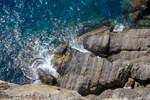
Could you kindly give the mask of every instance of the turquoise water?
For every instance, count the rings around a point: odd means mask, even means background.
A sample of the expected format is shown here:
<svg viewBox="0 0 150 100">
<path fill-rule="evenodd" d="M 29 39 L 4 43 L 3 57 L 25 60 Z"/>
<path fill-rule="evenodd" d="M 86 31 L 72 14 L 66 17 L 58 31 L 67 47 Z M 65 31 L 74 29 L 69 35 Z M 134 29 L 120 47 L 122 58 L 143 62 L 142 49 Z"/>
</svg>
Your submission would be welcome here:
<svg viewBox="0 0 150 100">
<path fill-rule="evenodd" d="M 124 17 L 127 9 L 125 8 L 124 3 L 125 0 L 0 0 L 0 80 L 10 81 L 16 83 L 20 84 L 24 84 L 32 82 L 32 80 L 25 76 L 28 71 L 23 71 L 23 68 L 30 66 L 30 64 L 33 62 L 30 60 L 38 58 L 42 54 L 43 58 L 47 54 L 52 52 L 55 47 L 61 44 L 68 44 L 71 40 L 73 38 L 80 33 L 79 31 L 83 28 L 78 24 L 80 23 L 97 19 L 104 19 L 106 20 L 111 19 L 110 24 L 115 22 L 116 23 L 124 23 Z"/>
</svg>

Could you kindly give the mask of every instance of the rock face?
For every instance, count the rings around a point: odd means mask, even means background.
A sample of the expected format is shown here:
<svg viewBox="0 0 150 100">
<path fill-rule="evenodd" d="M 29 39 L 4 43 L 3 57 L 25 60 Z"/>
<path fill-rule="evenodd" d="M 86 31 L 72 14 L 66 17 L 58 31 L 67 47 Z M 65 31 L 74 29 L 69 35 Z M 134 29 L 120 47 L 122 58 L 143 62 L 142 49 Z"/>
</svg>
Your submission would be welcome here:
<svg viewBox="0 0 150 100">
<path fill-rule="evenodd" d="M 52 82 L 53 77 L 46 73 L 42 71 L 39 72 L 39 75 L 41 75 L 41 81 L 46 84 L 52 83 L 52 85 L 56 85 L 57 87 L 39 84 L 27 85 L 20 86 L 12 84 L 6 83 L 0 84 L 0 100 L 8 100 L 20 98 L 26 99 L 41 100 L 101 100 L 149 100 L 150 94 L 150 62 L 150 29 L 134 29 L 126 30 L 120 33 L 115 33 L 111 31 L 109 27 L 104 27 L 85 34 L 79 37 L 80 43 L 78 44 L 83 44 L 88 51 L 89 52 L 81 52 L 77 50 L 70 47 L 64 46 L 57 47 L 54 52 L 54 57 L 53 55 L 52 63 L 55 68 L 59 74 L 59 77 Z"/>
<path fill-rule="evenodd" d="M 125 32 L 123 32 L 119 34 L 110 32 L 111 31 L 107 30 L 103 32 L 93 36 L 88 36 L 83 39 L 83 43 L 85 48 L 90 51 L 96 54 L 96 55 L 103 56 L 103 55 L 110 58 L 110 59 L 115 60 L 117 60 L 114 58 L 121 59 L 125 59 L 129 60 L 140 57 L 146 55 L 149 50 L 149 45 L 150 45 L 148 41 L 150 41 L 150 29 L 132 29 Z"/>
<path fill-rule="evenodd" d="M 107 90 L 104 92 L 99 96 L 96 96 L 92 99 L 95 100 L 149 100 L 150 96 L 150 88 L 140 88 L 132 89 L 128 89 L 118 88 L 120 89 L 111 90 Z M 107 99 L 107 98 L 111 98 L 112 99 Z"/>
<path fill-rule="evenodd" d="M 131 67 L 131 65 L 127 62 L 120 63 L 121 61 L 119 60 L 115 62 L 112 63 L 107 60 L 107 59 L 95 56 L 90 53 L 82 53 L 76 50 L 74 50 L 70 48 L 67 48 L 69 49 L 65 52 L 69 52 L 73 55 L 70 60 L 66 61 L 62 60 L 61 65 L 60 63 L 60 59 L 63 57 L 64 59 L 66 55 L 61 55 L 63 56 L 58 55 L 55 55 L 54 58 L 56 62 L 54 62 L 54 65 L 57 66 L 57 71 L 59 72 L 60 76 L 58 79 L 58 82 L 61 87 L 69 89 L 76 90 L 82 95 L 95 94 L 99 94 L 103 91 L 108 88 L 121 87 L 125 86 L 124 85 L 127 81 L 130 73 Z"/>
<path fill-rule="evenodd" d="M 0 100 L 88 100 L 88 98 L 82 97 L 75 91 L 72 91 L 61 88 L 56 87 L 52 86 L 37 84 L 29 84 L 31 85 L 18 86 L 9 88 L 2 91 L 1 89 L 0 92 Z"/>
<path fill-rule="evenodd" d="M 85 96 L 91 94 L 99 95 L 100 94 L 104 91 L 108 89 L 112 89 L 125 87 L 130 88 L 144 87 L 148 85 L 150 82 L 149 72 L 150 70 L 149 66 L 150 62 L 149 48 L 150 46 L 149 42 L 150 40 L 150 29 L 132 29 L 124 31 L 121 33 L 114 33 L 109 30 L 109 28 L 105 29 L 100 29 L 96 31 L 90 32 L 80 37 L 79 39 L 81 39 L 85 48 L 91 52 L 83 53 L 81 52 L 68 47 L 62 50 L 62 47 L 57 48 L 55 52 L 60 52 L 55 54 L 53 59 L 53 63 L 57 70 L 60 75 L 61 76 L 57 79 L 57 83 L 58 81 L 60 87 L 61 87 L 78 91 L 81 95 Z"/>
<path fill-rule="evenodd" d="M 83 39 L 83 43 L 85 48 L 92 52 L 96 55 L 101 56 L 105 55 L 106 58 L 113 63 L 118 60 L 122 58 L 122 62 L 128 61 L 128 65 L 129 63 L 132 67 L 130 71 L 130 72 L 131 77 L 141 82 L 149 81 L 149 74 L 150 54 L 149 49 L 150 51 L 150 42 L 149 44 L 150 38 L 150 29 L 130 29 L 129 31 L 123 32 L 119 34 L 118 33 L 114 33 L 107 31 L 100 33 L 94 36 L 88 36 Z M 103 50 L 105 50 L 108 52 L 103 52 Z M 97 38 L 94 38 L 95 37 Z M 100 41 L 97 41 L 98 40 Z M 97 45 L 94 45 L 95 44 Z"/>
</svg>

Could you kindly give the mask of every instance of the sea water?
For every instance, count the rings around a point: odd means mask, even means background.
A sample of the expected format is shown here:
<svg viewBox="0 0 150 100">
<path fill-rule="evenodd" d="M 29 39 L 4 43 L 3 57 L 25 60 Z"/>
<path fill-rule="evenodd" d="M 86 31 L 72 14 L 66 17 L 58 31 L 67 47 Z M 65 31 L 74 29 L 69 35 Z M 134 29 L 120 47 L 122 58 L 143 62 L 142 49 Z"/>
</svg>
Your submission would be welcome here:
<svg viewBox="0 0 150 100">
<path fill-rule="evenodd" d="M 124 24 L 124 19 L 122 19 L 126 12 L 127 12 L 124 6 L 124 0 L 0 0 L 0 80 L 8 81 L 20 84 L 24 84 L 34 82 L 39 79 L 36 73 L 36 68 L 39 67 L 44 69 L 48 69 L 55 76 L 57 76 L 57 73 L 54 67 L 50 62 L 52 58 L 52 53 L 55 47 L 62 44 L 66 44 L 76 49 L 81 50 L 81 52 L 88 52 L 84 48 L 77 45 L 76 37 L 81 32 L 79 32 L 82 28 L 82 26 L 78 26 L 80 23 L 97 19 L 99 18 L 108 20 L 111 19 L 112 23 L 119 23 Z"/>
</svg>

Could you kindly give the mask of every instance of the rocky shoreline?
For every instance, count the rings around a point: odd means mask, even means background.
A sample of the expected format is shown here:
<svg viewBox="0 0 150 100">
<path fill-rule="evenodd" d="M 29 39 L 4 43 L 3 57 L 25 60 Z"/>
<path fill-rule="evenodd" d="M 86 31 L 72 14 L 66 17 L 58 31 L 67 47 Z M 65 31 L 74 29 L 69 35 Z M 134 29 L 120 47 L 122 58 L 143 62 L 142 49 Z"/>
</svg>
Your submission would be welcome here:
<svg viewBox="0 0 150 100">
<path fill-rule="evenodd" d="M 0 96 L 1 100 L 138 100 L 149 100 L 150 92 L 150 58 L 150 29 L 132 29 L 124 31 L 120 33 L 115 33 L 110 31 L 110 28 L 104 27 L 98 29 L 94 31 L 89 32 L 83 35 L 78 38 L 80 42 L 88 52 L 81 52 L 75 49 L 65 46 L 66 45 L 55 48 L 54 55 L 52 62 L 54 66 L 59 74 L 59 76 L 57 79 L 53 78 L 49 78 L 46 74 L 42 74 L 41 81 L 42 79 L 43 84 L 34 84 L 22 85 L 22 86 L 14 84 L 1 81 L 0 84 Z"/>
<path fill-rule="evenodd" d="M 131 23 L 135 23 L 139 28 L 134 28 L 122 31 L 123 32 L 113 32 L 112 28 L 105 26 L 91 31 L 91 28 L 85 28 L 88 30 L 83 30 L 83 32 L 88 32 L 78 37 L 79 45 L 83 45 L 87 52 L 82 52 L 73 48 L 69 47 L 65 45 L 57 47 L 54 52 L 52 63 L 59 75 L 57 78 L 42 71 L 43 70 L 38 70 L 39 77 L 42 83 L 38 84 L 19 85 L 2 81 L 0 81 L 0 100 L 149 100 L 150 98 L 150 28 L 145 28 L 150 26 L 150 0 L 133 0 L 130 3 L 129 16 Z"/>
</svg>

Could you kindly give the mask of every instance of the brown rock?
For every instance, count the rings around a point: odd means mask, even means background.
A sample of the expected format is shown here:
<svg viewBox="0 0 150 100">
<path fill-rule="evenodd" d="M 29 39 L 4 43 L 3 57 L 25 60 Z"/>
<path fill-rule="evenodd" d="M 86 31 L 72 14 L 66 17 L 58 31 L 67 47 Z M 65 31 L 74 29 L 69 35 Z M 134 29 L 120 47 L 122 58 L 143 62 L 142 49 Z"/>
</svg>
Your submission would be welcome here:
<svg viewBox="0 0 150 100">
<path fill-rule="evenodd" d="M 134 79 L 130 78 L 128 78 L 128 82 L 125 84 L 124 88 L 132 88 L 133 87 L 135 82 Z"/>
<path fill-rule="evenodd" d="M 65 53 L 67 49 L 67 46 L 66 45 L 62 45 L 62 46 L 57 47 L 54 52 L 54 54 L 61 55 Z"/>
<path fill-rule="evenodd" d="M 0 92 L 1 95 L 0 100 L 88 100 L 88 98 L 83 97 L 79 95 L 76 91 L 73 91 L 65 89 L 52 86 L 37 84 L 29 84 L 31 85 L 26 85 L 20 86 L 13 88 L 1 91 Z"/>
</svg>

